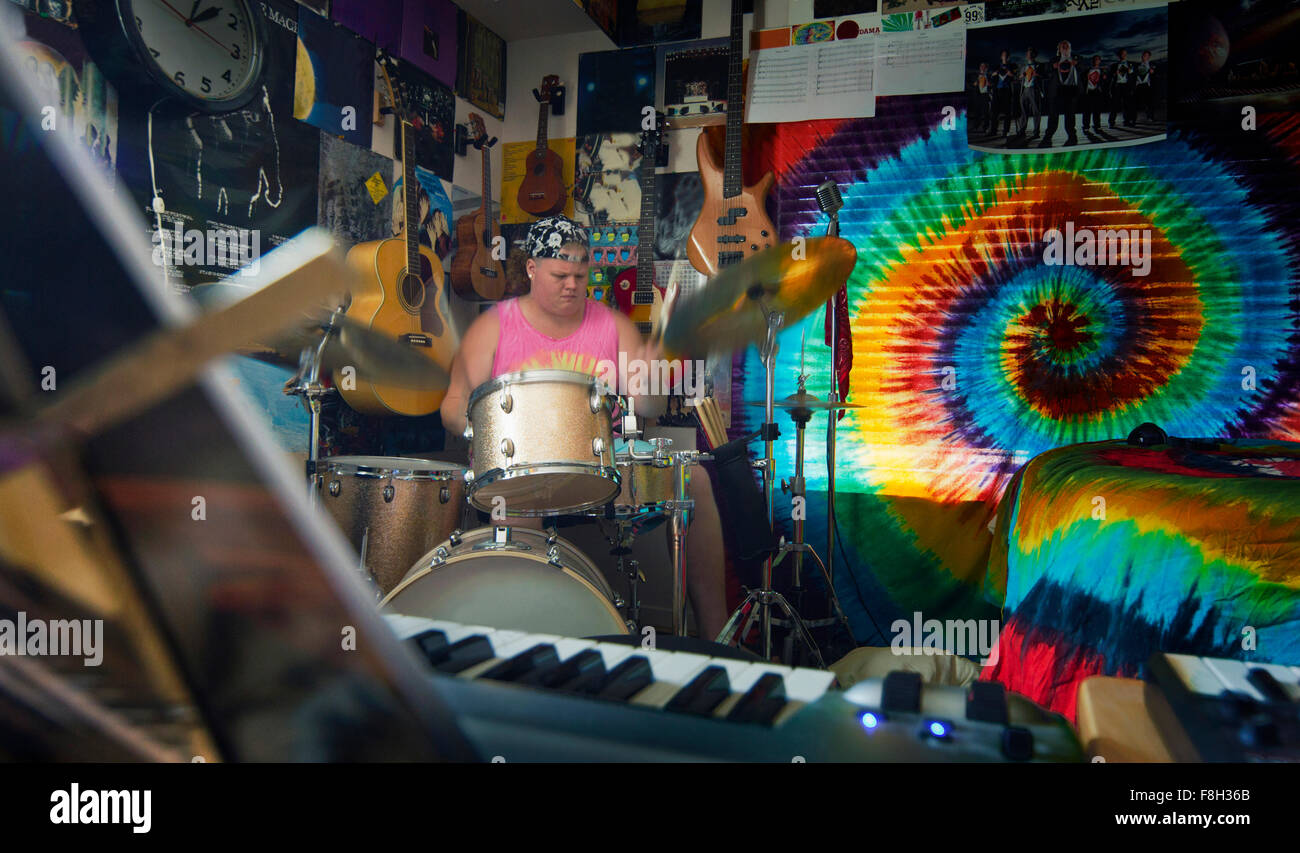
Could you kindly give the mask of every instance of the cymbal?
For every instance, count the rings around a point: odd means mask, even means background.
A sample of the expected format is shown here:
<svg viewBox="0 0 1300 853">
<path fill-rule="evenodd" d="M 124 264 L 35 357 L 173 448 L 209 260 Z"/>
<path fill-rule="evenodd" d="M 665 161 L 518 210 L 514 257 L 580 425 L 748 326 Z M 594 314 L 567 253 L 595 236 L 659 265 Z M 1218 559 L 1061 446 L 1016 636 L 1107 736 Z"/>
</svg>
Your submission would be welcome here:
<svg viewBox="0 0 1300 853">
<path fill-rule="evenodd" d="M 322 369 L 332 371 L 347 367 L 355 368 L 358 379 L 415 390 L 444 391 L 449 385 L 450 378 L 446 369 L 411 347 L 379 333 L 341 314 L 333 319 L 334 332 L 322 353 Z M 269 363 L 297 369 L 302 350 L 318 345 L 325 330 L 328 310 L 318 310 L 314 316 L 304 311 L 297 324 L 263 343 L 247 343 L 238 348 L 238 353 Z M 248 289 L 222 282 L 198 284 L 189 292 L 204 308 L 213 308 L 241 300 L 248 295 Z"/>
<path fill-rule="evenodd" d="M 845 402 L 831 402 L 819 399 L 806 393 L 801 394 L 797 393 L 774 402 L 774 409 L 806 409 L 814 411 L 826 411 L 865 408 L 864 404 Z M 765 408 L 765 401 L 750 401 L 745 404 L 752 407 Z"/>
<path fill-rule="evenodd" d="M 759 252 L 739 264 L 726 268 L 690 297 L 679 301 L 664 329 L 663 343 L 666 350 L 675 354 L 692 353 L 705 341 L 712 351 L 740 349 L 752 343 L 761 343 L 767 338 L 767 313 L 783 312 L 785 326 L 792 325 L 820 307 L 844 284 L 856 263 L 857 253 L 852 243 L 839 237 L 818 237 L 806 240 L 802 244 L 786 243 Z"/>
</svg>

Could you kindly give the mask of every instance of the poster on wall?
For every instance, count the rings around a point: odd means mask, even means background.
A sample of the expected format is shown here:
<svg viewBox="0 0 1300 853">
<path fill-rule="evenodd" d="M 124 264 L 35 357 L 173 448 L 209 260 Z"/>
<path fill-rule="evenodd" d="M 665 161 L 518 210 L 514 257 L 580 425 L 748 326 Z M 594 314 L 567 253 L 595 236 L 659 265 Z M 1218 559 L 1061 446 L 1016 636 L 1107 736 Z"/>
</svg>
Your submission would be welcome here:
<svg viewBox="0 0 1300 853">
<path fill-rule="evenodd" d="M 1150 4 L 1149 0 L 987 0 L 981 3 L 973 3 L 966 7 L 969 21 L 973 17 L 979 20 L 1003 20 L 1043 15 L 1062 16 L 1121 10 Z"/>
<path fill-rule="evenodd" d="M 156 262 L 166 263 L 168 280 L 181 289 L 222 278 L 286 241 L 317 222 L 320 131 L 293 118 L 298 6 L 289 0 L 262 0 L 255 6 L 263 14 L 267 38 L 266 74 L 261 93 L 241 110 L 217 115 L 180 117 L 138 114 L 120 116 L 119 174 L 141 211 L 143 224 L 154 241 Z M 166 210 L 156 219 L 153 198 L 160 198 Z"/>
<path fill-rule="evenodd" d="M 655 75 L 656 49 L 647 47 L 580 54 L 577 94 L 577 132 L 579 136 L 613 132 L 640 132 L 644 106 L 655 104 Z"/>
<path fill-rule="evenodd" d="M 591 134 L 576 140 L 576 160 L 573 199 L 576 220 L 585 224 L 596 226 L 612 223 L 635 225 L 639 221 L 641 209 L 639 134 L 628 133 Z M 624 234 L 621 239 L 610 245 L 636 246 L 635 238 Z"/>
<path fill-rule="evenodd" d="M 392 85 L 396 87 L 397 102 L 401 109 L 401 117 L 410 123 L 414 131 L 415 159 L 416 164 L 428 169 L 441 178 L 451 181 L 454 167 L 454 153 L 455 95 L 453 91 L 410 63 L 388 57 L 385 66 Z M 394 158 L 400 161 L 403 156 L 401 134 L 394 133 Z"/>
<path fill-rule="evenodd" d="M 744 113 L 746 122 L 763 123 L 871 116 L 875 113 L 877 65 L 875 57 L 878 37 L 861 37 L 856 28 L 850 38 L 837 39 L 833 20 L 757 31 L 752 40 Z"/>
<path fill-rule="evenodd" d="M 448 86 L 455 86 L 457 73 L 458 8 L 449 0 L 404 0 L 401 23 L 401 40 L 399 53 L 401 57 Z"/>
<path fill-rule="evenodd" d="M 1300 41 L 1300 0 L 1283 0 L 1246 6 L 1225 0 L 1187 0 L 1169 6 L 1169 22 L 1171 55 L 1168 75 L 1171 116 L 1177 120 L 1203 119 L 1244 121 L 1243 108 L 1249 106 L 1257 113 L 1293 111 L 1300 107 L 1300 73 L 1297 69 L 1297 45 Z"/>
<path fill-rule="evenodd" d="M 658 101 L 664 105 L 664 112 L 671 126 L 677 128 L 724 123 L 728 92 L 729 38 L 718 38 L 660 47 L 657 58 L 657 78 L 662 84 L 662 95 Z"/>
<path fill-rule="evenodd" d="M 392 191 L 394 164 L 392 160 L 368 149 L 353 145 L 329 134 L 320 134 L 320 169 L 318 185 L 318 224 L 328 230 L 344 251 L 357 244 L 391 236 L 391 227 L 394 195 Z"/>
<path fill-rule="evenodd" d="M 332 19 L 374 43 L 379 48 L 397 53 L 401 45 L 402 0 L 333 0 Z"/>
<path fill-rule="evenodd" d="M 372 72 L 375 47 L 372 43 L 345 28 L 334 24 L 304 7 L 299 13 L 295 80 L 294 117 L 358 146 L 370 147 L 371 142 L 373 97 Z"/>
<path fill-rule="evenodd" d="M 89 149 L 95 161 L 111 172 L 117 160 L 118 133 L 118 99 L 116 91 L 88 56 L 76 31 L 52 21 L 29 15 L 23 17 L 28 37 L 16 43 L 19 66 L 44 103 L 55 106 L 54 132 L 68 134 Z"/>
<path fill-rule="evenodd" d="M 985 151 L 1110 148 L 1166 139 L 1166 99 L 1164 79 L 1168 64 L 1167 9 L 1164 5 L 1126 11 L 1074 16 L 1066 22 L 1057 16 L 970 26 L 966 61 L 968 139 L 972 148 Z"/>
<path fill-rule="evenodd" d="M 458 68 L 456 78 L 456 90 L 459 95 L 498 119 L 503 119 L 506 100 L 506 44 L 501 38 L 470 15 L 460 12 L 458 20 L 459 43 L 458 48 Z"/>
<path fill-rule="evenodd" d="M 527 223 L 540 218 L 523 211 L 518 199 L 524 181 L 528 156 L 538 149 L 535 141 L 502 143 L 502 184 L 501 197 L 502 223 Z M 565 190 L 564 206 L 560 212 L 569 217 L 574 215 L 573 197 L 575 153 L 575 138 L 570 137 L 561 139 L 547 138 L 547 148 L 559 156 L 561 163 L 561 181 Z"/>
</svg>

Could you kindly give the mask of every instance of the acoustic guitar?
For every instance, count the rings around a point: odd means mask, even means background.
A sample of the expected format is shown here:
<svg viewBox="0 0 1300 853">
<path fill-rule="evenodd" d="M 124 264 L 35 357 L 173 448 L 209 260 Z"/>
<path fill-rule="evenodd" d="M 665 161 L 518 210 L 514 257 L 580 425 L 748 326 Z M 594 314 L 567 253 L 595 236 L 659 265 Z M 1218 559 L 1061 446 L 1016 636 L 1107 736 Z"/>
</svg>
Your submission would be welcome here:
<svg viewBox="0 0 1300 853">
<path fill-rule="evenodd" d="M 506 284 L 504 266 L 493 254 L 498 231 L 496 217 L 492 210 L 491 193 L 491 148 L 497 139 L 489 139 L 482 117 L 475 113 L 469 113 L 469 120 L 474 138 L 473 146 L 482 153 L 482 203 L 479 210 L 461 217 L 456 224 L 458 247 L 452 262 L 449 275 L 455 295 L 470 301 L 495 301 L 504 297 Z"/>
<path fill-rule="evenodd" d="M 643 334 L 649 334 L 658 321 L 662 312 L 664 288 L 654 285 L 654 254 L 656 209 L 657 203 L 655 162 L 662 130 L 657 120 L 655 128 L 643 132 L 640 147 L 639 181 L 641 192 L 641 199 L 636 266 L 622 272 L 615 277 L 613 294 L 618 310 L 630 317 Z"/>
<path fill-rule="evenodd" d="M 701 212 L 688 237 L 687 256 L 693 266 L 702 274 L 710 276 L 777 242 L 775 228 L 766 213 L 765 201 L 774 179 L 770 171 L 753 187 L 744 187 L 742 165 L 742 37 L 743 19 L 741 0 L 732 0 L 724 163 L 719 164 L 705 134 L 701 132 L 697 146 L 697 160 L 705 197 Z"/>
<path fill-rule="evenodd" d="M 562 161 L 559 154 L 549 149 L 547 139 L 550 101 L 559 82 L 558 75 L 547 75 L 542 81 L 540 89 L 533 91 L 539 102 L 538 132 L 536 148 L 526 156 L 525 174 L 517 194 L 517 201 L 520 208 L 531 215 L 542 217 L 558 213 L 563 209 L 567 196 L 562 175 Z"/>
<path fill-rule="evenodd" d="M 381 60 L 380 67 L 391 97 L 402 149 L 404 215 L 402 232 L 396 237 L 358 244 L 347 253 L 346 262 L 358 271 L 366 285 L 354 290 L 345 316 L 382 334 L 409 345 L 448 370 L 459 345 L 459 335 L 452 320 L 441 261 L 430 248 L 421 244 L 418 237 L 421 224 L 415 168 L 415 131 L 386 67 L 390 60 Z M 340 376 L 336 371 L 334 383 L 346 404 L 365 414 L 423 416 L 438 410 L 446 391 L 417 390 L 364 381 L 359 377 Z"/>
</svg>

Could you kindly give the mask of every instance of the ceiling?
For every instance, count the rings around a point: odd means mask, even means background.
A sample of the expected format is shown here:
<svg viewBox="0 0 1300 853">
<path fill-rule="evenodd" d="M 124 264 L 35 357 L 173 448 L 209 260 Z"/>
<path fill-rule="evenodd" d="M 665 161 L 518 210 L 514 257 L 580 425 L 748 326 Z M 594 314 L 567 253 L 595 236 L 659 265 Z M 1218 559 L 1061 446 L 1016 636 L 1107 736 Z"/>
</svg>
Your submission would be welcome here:
<svg viewBox="0 0 1300 853">
<path fill-rule="evenodd" d="M 500 36 L 507 42 L 581 32 L 599 32 L 599 28 L 573 0 L 456 0 L 457 5 Z"/>
</svg>

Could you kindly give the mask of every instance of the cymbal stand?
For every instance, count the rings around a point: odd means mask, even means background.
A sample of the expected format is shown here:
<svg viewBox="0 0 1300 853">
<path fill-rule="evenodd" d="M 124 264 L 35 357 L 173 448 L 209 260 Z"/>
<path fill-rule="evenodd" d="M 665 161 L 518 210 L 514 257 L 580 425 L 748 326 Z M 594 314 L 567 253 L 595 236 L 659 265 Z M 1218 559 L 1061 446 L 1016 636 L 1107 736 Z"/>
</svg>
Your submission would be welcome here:
<svg viewBox="0 0 1300 853">
<path fill-rule="evenodd" d="M 318 469 L 319 455 L 321 399 L 335 389 L 322 385 L 320 373 L 325 349 L 331 337 L 335 334 L 334 321 L 343 309 L 337 308 L 323 327 L 324 333 L 317 343 L 304 347 L 300 354 L 298 373 L 284 385 L 283 394 L 301 397 L 310 414 L 309 433 L 309 451 L 306 469 L 309 486 L 309 500 L 313 505 L 317 504 L 321 478 Z"/>
<path fill-rule="evenodd" d="M 772 588 L 774 563 L 785 555 L 770 554 L 765 557 L 760 587 L 748 591 L 746 597 L 731 615 L 717 639 L 720 644 L 729 644 L 736 639 L 743 618 L 745 633 L 751 625 L 756 612 L 760 621 L 761 655 L 766 660 L 772 660 L 772 606 L 779 608 L 792 627 L 792 631 L 811 653 L 817 665 L 824 668 L 825 663 L 803 620 L 786 599 Z M 774 411 L 775 360 L 777 351 L 776 336 L 784 322 L 784 313 L 768 311 L 763 307 L 767 322 L 767 333 L 761 354 L 765 369 L 765 420 L 762 430 L 764 438 L 764 457 L 762 465 L 768 523 L 775 529 L 773 493 L 775 484 L 773 447 L 776 434 Z"/>
</svg>

